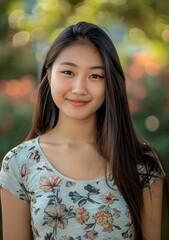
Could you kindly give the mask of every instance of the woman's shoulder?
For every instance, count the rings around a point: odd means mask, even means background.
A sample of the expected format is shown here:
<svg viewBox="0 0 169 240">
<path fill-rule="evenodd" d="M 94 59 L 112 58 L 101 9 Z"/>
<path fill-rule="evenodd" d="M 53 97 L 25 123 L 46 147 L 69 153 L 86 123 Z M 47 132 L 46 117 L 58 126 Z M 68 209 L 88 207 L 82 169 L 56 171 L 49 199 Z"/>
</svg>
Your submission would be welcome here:
<svg viewBox="0 0 169 240">
<path fill-rule="evenodd" d="M 165 173 L 163 165 L 159 154 L 156 150 L 149 148 L 146 149 L 145 148 L 137 164 L 137 168 L 141 184 L 142 184 L 143 188 L 144 189 L 151 185 L 152 184 L 157 180 L 160 179 L 164 179 L 165 175 Z"/>
<path fill-rule="evenodd" d="M 26 160 L 31 150 L 35 149 L 36 148 L 36 144 L 37 138 L 35 138 L 30 140 L 24 141 L 8 151 L 4 157 L 3 161 L 16 160 L 20 161 L 20 160 L 24 161 L 24 159 Z"/>
<path fill-rule="evenodd" d="M 8 151 L 4 158 L 2 162 L 0 173 L 0 187 L 2 187 L 6 189 L 12 193 L 17 197 L 22 200 L 26 202 L 30 202 L 29 201 L 28 193 L 25 186 L 23 182 L 27 177 L 28 173 L 30 173 L 30 171 L 27 165 L 34 167 L 32 163 L 29 159 L 29 155 L 32 150 L 30 149 L 34 149 L 36 146 L 36 139 L 31 139 L 33 140 L 25 141 Z"/>
<path fill-rule="evenodd" d="M 163 178 L 165 175 L 165 173 L 162 166 L 160 161 L 155 164 L 152 162 L 142 162 L 138 164 L 137 163 L 137 168 L 139 175 L 145 175 L 151 177 L 151 176 L 154 177 Z"/>
<path fill-rule="evenodd" d="M 151 148 L 145 148 L 142 153 L 137 165 L 138 172 L 141 174 L 149 173 L 154 174 L 158 176 L 160 176 L 164 174 L 163 165 L 162 167 L 162 162 L 161 158 L 159 154 L 155 149 Z"/>
</svg>

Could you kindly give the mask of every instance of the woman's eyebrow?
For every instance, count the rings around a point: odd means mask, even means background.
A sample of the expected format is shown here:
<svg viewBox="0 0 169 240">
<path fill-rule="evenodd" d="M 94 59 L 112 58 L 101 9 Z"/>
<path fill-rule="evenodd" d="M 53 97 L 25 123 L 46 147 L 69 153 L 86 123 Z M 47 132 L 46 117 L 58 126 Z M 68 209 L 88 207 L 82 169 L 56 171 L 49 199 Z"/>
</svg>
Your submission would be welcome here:
<svg viewBox="0 0 169 240">
<path fill-rule="evenodd" d="M 71 62 L 63 62 L 59 64 L 62 65 L 67 65 L 72 66 L 78 68 L 79 66 Z M 89 67 L 89 69 L 100 69 L 104 70 L 104 67 L 102 66 L 91 66 L 93 67 Z"/>
<path fill-rule="evenodd" d="M 62 65 L 69 65 L 75 67 L 79 67 L 77 65 L 71 62 L 63 62 L 59 64 Z"/>
</svg>

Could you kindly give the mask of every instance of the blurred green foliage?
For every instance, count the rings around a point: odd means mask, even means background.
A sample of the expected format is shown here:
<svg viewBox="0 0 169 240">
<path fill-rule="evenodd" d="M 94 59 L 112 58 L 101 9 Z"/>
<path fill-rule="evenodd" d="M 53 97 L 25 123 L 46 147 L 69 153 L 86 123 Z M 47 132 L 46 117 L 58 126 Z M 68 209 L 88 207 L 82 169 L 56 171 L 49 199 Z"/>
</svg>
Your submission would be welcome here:
<svg viewBox="0 0 169 240">
<path fill-rule="evenodd" d="M 105 29 L 114 41 L 119 53 L 126 76 L 130 107 L 134 124 L 140 134 L 147 140 L 154 144 L 163 157 L 169 170 L 169 154 L 168 150 L 169 144 L 169 59 L 169 4 L 164 0 L 91 0 L 28 0 L 0 0 L 0 110 L 0 159 L 2 159 L 5 153 L 10 149 L 24 140 L 30 128 L 33 111 L 34 102 L 30 92 L 36 92 L 36 81 L 30 80 L 33 83 L 27 92 L 25 90 L 28 86 L 23 87 L 23 77 L 28 75 L 37 79 L 39 74 L 40 67 L 49 44 L 64 27 L 78 21 L 88 21 L 96 23 Z"/>
<path fill-rule="evenodd" d="M 1 112 L 0 119 L 0 128 L 1 136 L 0 134 L 1 149 L 0 151 L 1 159 L 8 150 L 9 152 L 9 148 L 16 145 L 19 141 L 23 141 L 31 126 L 31 120 L 33 112 L 32 104 L 25 102 L 20 102 L 16 105 L 8 101 L 8 99 L 4 96 L 0 96 L 0 108 Z"/>
<path fill-rule="evenodd" d="M 158 79 L 144 79 L 143 83 L 148 93 L 147 97 L 141 101 L 141 111 L 132 114 L 134 124 L 140 134 L 148 141 L 152 143 L 155 147 L 155 148 L 159 150 L 163 159 L 166 163 L 166 168 L 167 166 L 169 170 L 169 163 L 168 159 L 169 155 L 168 150 L 167 150 L 169 146 L 169 126 L 168 122 L 169 118 L 169 105 L 165 105 L 168 101 L 169 84 L 164 84 L 166 83 L 161 84 L 161 81 Z M 165 108 L 167 107 L 168 109 Z"/>
</svg>

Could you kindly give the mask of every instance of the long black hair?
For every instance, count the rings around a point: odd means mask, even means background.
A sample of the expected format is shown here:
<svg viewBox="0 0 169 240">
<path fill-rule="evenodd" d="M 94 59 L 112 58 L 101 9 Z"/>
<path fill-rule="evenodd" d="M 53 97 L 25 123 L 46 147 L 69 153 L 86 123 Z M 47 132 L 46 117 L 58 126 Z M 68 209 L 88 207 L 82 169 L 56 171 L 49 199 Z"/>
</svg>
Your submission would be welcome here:
<svg viewBox="0 0 169 240">
<path fill-rule="evenodd" d="M 143 239 L 141 231 L 141 210 L 143 206 L 143 198 L 142 191 L 144 186 L 147 185 L 151 177 L 157 172 L 162 176 L 163 173 L 159 164 L 159 158 L 158 154 L 152 147 L 139 137 L 134 128 L 132 122 L 128 104 L 124 75 L 116 49 L 111 39 L 101 28 L 94 24 L 85 22 L 81 22 L 68 27 L 55 39 L 48 52 L 42 69 L 36 109 L 31 130 L 27 138 L 27 140 L 42 134 L 55 127 L 57 123 L 59 111 L 52 98 L 49 86 L 48 75 L 53 63 L 60 53 L 67 47 L 73 44 L 84 41 L 89 41 L 99 50 L 103 63 L 105 72 L 106 86 L 105 100 L 101 107 L 98 110 L 96 114 L 96 134 L 95 138 L 98 152 L 110 164 L 112 171 L 112 175 L 129 208 L 134 226 L 135 234 L 134 232 L 135 240 Z M 147 170 L 143 173 L 139 173 L 138 168 L 141 164 Z"/>
</svg>

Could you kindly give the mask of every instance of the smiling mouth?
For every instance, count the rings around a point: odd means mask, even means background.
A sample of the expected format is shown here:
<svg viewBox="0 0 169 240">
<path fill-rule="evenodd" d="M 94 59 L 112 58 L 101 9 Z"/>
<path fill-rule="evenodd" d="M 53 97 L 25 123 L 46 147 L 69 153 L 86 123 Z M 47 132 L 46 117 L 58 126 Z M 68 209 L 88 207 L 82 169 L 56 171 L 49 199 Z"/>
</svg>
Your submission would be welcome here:
<svg viewBox="0 0 169 240">
<path fill-rule="evenodd" d="M 66 99 L 71 105 L 79 107 L 87 105 L 90 101 L 74 100 L 75 99 Z"/>
</svg>

